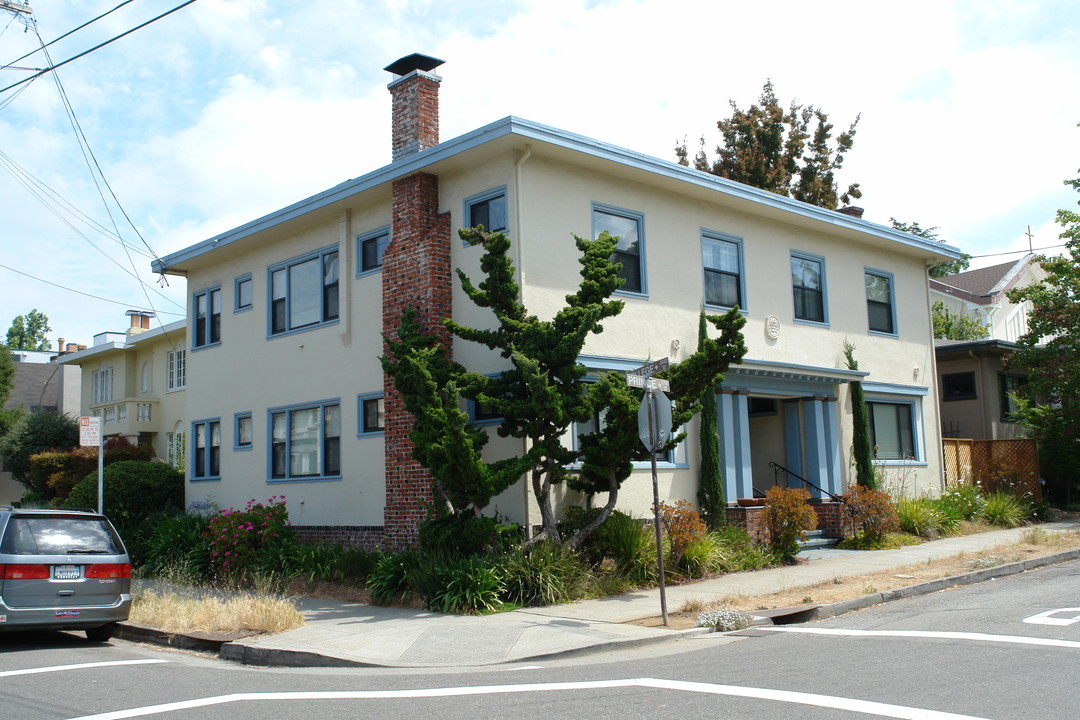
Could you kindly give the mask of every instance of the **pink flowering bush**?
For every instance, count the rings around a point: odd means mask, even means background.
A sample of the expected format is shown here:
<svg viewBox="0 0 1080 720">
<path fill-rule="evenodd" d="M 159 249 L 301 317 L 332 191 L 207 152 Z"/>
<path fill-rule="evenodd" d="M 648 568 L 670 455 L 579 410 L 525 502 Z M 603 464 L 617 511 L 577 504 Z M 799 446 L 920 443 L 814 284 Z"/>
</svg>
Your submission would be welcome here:
<svg viewBox="0 0 1080 720">
<path fill-rule="evenodd" d="M 292 537 L 284 496 L 271 496 L 265 505 L 254 500 L 249 501 L 243 511 L 231 508 L 221 510 L 209 520 L 206 533 L 210 541 L 211 566 L 222 576 L 235 576 L 253 568 L 263 550 Z"/>
</svg>

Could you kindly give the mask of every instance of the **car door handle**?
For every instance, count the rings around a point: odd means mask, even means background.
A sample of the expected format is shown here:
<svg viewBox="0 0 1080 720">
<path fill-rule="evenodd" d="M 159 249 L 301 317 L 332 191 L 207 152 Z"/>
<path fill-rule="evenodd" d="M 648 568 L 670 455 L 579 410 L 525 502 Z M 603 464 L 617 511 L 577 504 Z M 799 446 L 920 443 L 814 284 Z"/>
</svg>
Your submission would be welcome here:
<svg viewBox="0 0 1080 720">
<path fill-rule="evenodd" d="M 56 594 L 60 597 L 69 597 L 74 595 L 74 590 L 61 590 Z"/>
</svg>

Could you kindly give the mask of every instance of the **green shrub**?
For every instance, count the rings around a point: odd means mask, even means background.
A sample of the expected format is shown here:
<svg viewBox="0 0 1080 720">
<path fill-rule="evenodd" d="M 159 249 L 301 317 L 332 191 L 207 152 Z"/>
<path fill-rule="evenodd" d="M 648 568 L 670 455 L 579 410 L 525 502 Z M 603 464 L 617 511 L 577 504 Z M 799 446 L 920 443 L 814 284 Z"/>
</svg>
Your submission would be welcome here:
<svg viewBox="0 0 1080 720">
<path fill-rule="evenodd" d="M 726 548 L 716 533 L 706 533 L 693 539 L 684 547 L 682 554 L 679 556 L 677 568 L 691 578 L 700 578 L 713 573 L 722 567 L 727 559 Z"/>
<path fill-rule="evenodd" d="M 961 524 L 965 519 L 960 512 L 958 508 L 948 503 L 941 503 L 939 499 L 935 499 L 932 503 L 939 516 L 941 533 L 945 535 L 956 534 L 960 529 Z"/>
<path fill-rule="evenodd" d="M 336 566 L 336 577 L 343 581 L 365 581 L 373 570 L 380 556 L 378 552 L 373 552 L 358 548 L 343 548 L 337 559 Z"/>
<path fill-rule="evenodd" d="M 896 503 L 900 529 L 904 532 L 924 538 L 935 538 L 939 536 L 942 529 L 942 516 L 933 501 L 927 498 L 919 498 L 903 497 L 898 499 Z"/>
<path fill-rule="evenodd" d="M 941 494 L 937 501 L 938 507 L 949 507 L 948 512 L 957 514 L 964 520 L 973 520 L 980 516 L 985 498 L 975 485 L 957 484 L 950 487 Z"/>
<path fill-rule="evenodd" d="M 766 504 L 763 514 L 763 520 L 770 533 L 770 543 L 785 559 L 793 557 L 799 552 L 799 542 L 804 538 L 807 532 L 816 528 L 818 522 L 817 515 L 808 503 L 811 494 L 804 488 L 785 488 L 775 485 L 766 492 Z"/>
<path fill-rule="evenodd" d="M 184 506 L 184 476 L 167 464 L 155 462 L 131 461 L 121 461 L 108 466 L 103 471 L 104 501 L 104 512 L 121 531 L 133 529 L 155 515 L 162 513 L 176 513 L 182 511 Z M 98 479 L 96 471 L 83 478 L 71 491 L 64 503 L 66 508 L 96 508 Z"/>
<path fill-rule="evenodd" d="M 210 518 L 206 515 L 181 513 L 163 518 L 155 524 L 147 539 L 144 572 L 151 577 L 174 577 L 178 575 L 194 582 L 209 581 L 212 575 L 210 559 L 211 551 L 210 540 L 206 533 Z"/>
<path fill-rule="evenodd" d="M 387 604 L 406 588 L 406 572 L 411 558 L 409 552 L 393 553 L 386 552 L 379 555 L 369 576 L 366 585 L 373 600 L 378 604 Z"/>
<path fill-rule="evenodd" d="M 79 445 L 79 431 L 77 421 L 69 416 L 40 410 L 30 412 L 20 417 L 0 440 L 0 454 L 6 467 L 12 474 L 13 478 L 21 483 L 30 491 L 48 495 L 48 487 L 32 485 L 29 475 L 31 456 L 50 450 L 67 451 Z"/>
<path fill-rule="evenodd" d="M 521 546 L 512 549 L 498 561 L 504 588 L 503 598 L 508 602 L 528 606 L 547 606 L 570 601 L 580 596 L 590 579 L 590 573 L 586 564 L 577 553 L 564 549 L 548 540 L 529 547 Z"/>
<path fill-rule="evenodd" d="M 434 551 L 446 550 L 469 555 L 485 554 L 498 551 L 511 546 L 519 533 L 517 526 L 503 524 L 495 517 L 477 516 L 465 511 L 465 513 L 448 513 L 426 519 L 418 527 L 418 540 L 421 548 Z"/>
<path fill-rule="evenodd" d="M 906 533 L 887 533 L 881 536 L 868 536 L 861 531 L 853 536 L 842 540 L 837 544 L 837 548 L 851 550 L 876 550 L 895 549 L 906 546 L 919 544 L 921 540 L 914 536 Z"/>
<path fill-rule="evenodd" d="M 660 502 L 660 514 L 669 544 L 670 551 L 668 555 L 671 566 L 676 568 L 681 567 L 682 557 L 689 545 L 695 541 L 704 538 L 707 534 L 707 529 L 696 509 L 688 502 L 684 500 L 679 500 L 673 505 Z"/>
<path fill-rule="evenodd" d="M 595 546 L 606 556 L 611 558 L 617 570 L 630 582 L 639 585 L 655 582 L 657 578 L 657 562 L 655 536 L 655 530 L 646 527 L 641 521 L 615 510 L 593 534 Z"/>
<path fill-rule="evenodd" d="M 495 560 L 489 556 L 457 556 L 440 553 L 433 553 L 407 571 L 409 589 L 417 591 L 421 596 L 427 609 L 441 613 L 473 614 L 492 611 L 498 607 L 503 589 L 503 584 Z M 414 574 L 426 576 L 414 581 Z"/>
<path fill-rule="evenodd" d="M 1024 504 L 1014 496 L 1006 492 L 998 491 L 986 495 L 982 513 L 983 518 L 992 525 L 1007 528 L 1018 527 L 1024 520 L 1027 514 Z"/>
<path fill-rule="evenodd" d="M 328 582 L 336 579 L 338 560 L 343 550 L 339 546 L 327 544 L 312 544 L 302 543 L 291 537 L 282 537 L 267 545 L 257 554 L 254 565 L 256 571 L 265 575 L 275 575 L 290 579 L 301 578 L 309 583 Z"/>
<path fill-rule="evenodd" d="M 769 546 L 754 542 L 742 528 L 728 526 L 710 535 L 716 538 L 720 546 L 717 570 L 724 572 L 734 572 L 757 569 L 777 564 L 783 561 L 783 557 Z"/>
</svg>

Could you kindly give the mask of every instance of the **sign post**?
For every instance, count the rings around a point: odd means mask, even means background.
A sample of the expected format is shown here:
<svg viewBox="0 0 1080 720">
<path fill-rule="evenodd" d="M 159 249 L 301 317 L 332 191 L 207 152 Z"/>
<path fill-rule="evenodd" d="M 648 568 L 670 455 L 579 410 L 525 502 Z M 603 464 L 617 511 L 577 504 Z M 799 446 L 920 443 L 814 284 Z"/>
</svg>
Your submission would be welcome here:
<svg viewBox="0 0 1080 720">
<path fill-rule="evenodd" d="M 639 424 L 639 436 L 650 453 L 650 458 L 654 504 L 654 522 L 658 562 L 658 572 L 662 618 L 664 626 L 669 626 L 666 597 L 664 562 L 662 544 L 661 519 L 656 458 L 657 450 L 666 445 L 670 437 L 672 424 L 672 401 L 663 393 L 670 390 L 669 381 L 651 377 L 655 373 L 662 372 L 670 366 L 667 357 L 648 364 L 626 375 L 627 384 L 632 387 L 644 388 L 646 392 L 638 412 Z"/>
<path fill-rule="evenodd" d="M 103 435 L 101 431 L 101 417 L 81 416 L 79 420 L 80 436 L 80 446 L 96 446 L 98 450 L 98 473 L 97 512 L 103 515 Z"/>
</svg>

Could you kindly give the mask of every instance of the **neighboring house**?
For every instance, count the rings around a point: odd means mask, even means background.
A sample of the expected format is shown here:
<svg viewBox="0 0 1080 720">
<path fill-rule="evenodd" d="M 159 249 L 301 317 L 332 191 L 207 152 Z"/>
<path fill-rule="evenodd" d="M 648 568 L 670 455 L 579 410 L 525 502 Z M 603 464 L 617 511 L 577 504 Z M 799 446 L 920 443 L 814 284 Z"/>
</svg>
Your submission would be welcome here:
<svg viewBox="0 0 1080 720">
<path fill-rule="evenodd" d="M 1027 369 L 1007 366 L 1007 357 L 1016 347 L 1015 342 L 1028 330 L 1027 319 L 1031 310 L 1030 300 L 1016 305 L 1005 296 L 1008 290 L 1044 280 L 1047 274 L 1030 254 L 1016 261 L 930 280 L 931 302 L 942 302 L 951 314 L 974 317 L 988 330 L 988 338 L 976 341 L 936 340 L 935 347 L 937 360 L 943 437 L 988 440 L 1009 439 L 1024 436 L 1024 428 L 1008 419 L 1016 405 L 1010 394 L 1027 382 Z"/>
<path fill-rule="evenodd" d="M 392 64 L 393 163 L 154 262 L 154 271 L 186 277 L 190 293 L 187 413 L 189 421 L 187 499 L 214 498 L 222 508 L 284 494 L 292 521 L 303 537 L 397 546 L 412 540 L 430 494 L 430 480 L 410 456 L 408 415 L 381 371 L 382 333 L 395 331 L 404 306 L 416 306 L 429 329 L 446 315 L 467 326 L 491 326 L 491 316 L 468 301 L 452 272 L 458 267 L 478 282 L 482 248 L 465 246 L 455 231 L 478 223 L 511 236 L 521 298 L 531 314 L 550 318 L 581 278 L 572 233 L 595 236 L 605 229 L 622 238 L 614 258 L 623 263 L 625 311 L 588 340 L 582 361 L 591 371 L 628 370 L 664 356 L 676 363 L 694 349 L 701 305 L 718 312 L 736 304 L 746 313 L 747 356 L 718 389 L 724 477 L 731 505 L 777 483 L 771 460 L 835 494 L 844 492 L 850 477 L 851 412 L 847 383 L 861 378 L 869 403 L 880 463 L 916 479 L 906 490 L 920 493 L 941 488 L 942 467 L 926 266 L 959 255 L 951 247 L 526 120 L 508 117 L 441 144 L 438 137 L 438 60 L 415 55 Z M 658 465 L 662 500 L 696 499 L 698 446 L 693 427 L 686 441 Z M 528 527 L 539 522 L 531 487 L 523 481 L 494 500 L 489 510 Z M 652 503 L 647 463 L 623 484 L 618 507 L 644 517 Z M 454 358 L 471 369 L 494 373 L 507 366 L 501 357 L 473 344 L 453 341 Z M 493 435 L 490 457 L 522 451 L 521 441 Z M 861 372 L 844 369 L 843 341 L 854 342 Z M 562 502 L 583 502 L 569 493 Z"/>
<path fill-rule="evenodd" d="M 77 351 L 80 346 L 73 343 L 67 344 L 60 338 L 58 351 L 39 351 L 17 350 L 11 351 L 15 362 L 15 372 L 12 390 L 4 406 L 8 409 L 20 407 L 33 411 L 42 410 L 77 416 L 79 412 L 80 388 L 80 376 L 77 369 L 65 367 L 56 361 L 68 353 Z M 10 472 L 3 468 L 0 458 L 0 504 L 9 504 L 19 501 L 27 488 L 13 479 Z"/>
<path fill-rule="evenodd" d="M 186 323 L 182 320 L 151 330 L 152 312 L 127 311 L 132 323 L 126 332 L 106 332 L 95 335 L 93 346 L 63 357 L 60 362 L 82 371 L 82 415 L 102 417 L 102 432 L 105 439 L 125 437 L 132 443 L 152 448 L 156 459 L 183 466 L 187 422 L 185 405 Z"/>
</svg>

